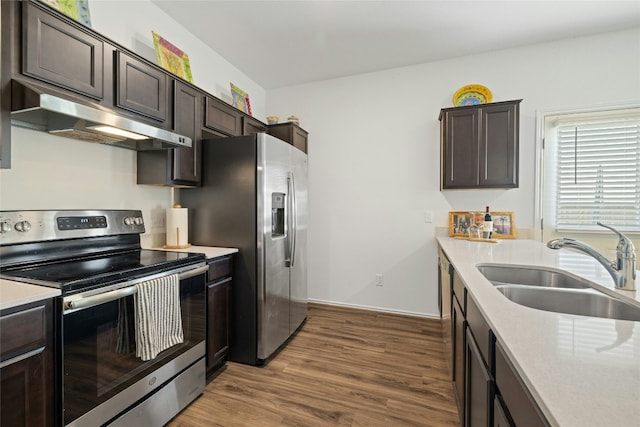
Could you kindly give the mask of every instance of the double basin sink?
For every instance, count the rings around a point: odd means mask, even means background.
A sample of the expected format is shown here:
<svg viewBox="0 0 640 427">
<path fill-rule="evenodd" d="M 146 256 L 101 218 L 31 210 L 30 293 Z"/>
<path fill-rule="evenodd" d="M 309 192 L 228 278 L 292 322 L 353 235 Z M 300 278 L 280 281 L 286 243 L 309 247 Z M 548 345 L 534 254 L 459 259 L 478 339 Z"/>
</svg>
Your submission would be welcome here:
<svg viewBox="0 0 640 427">
<path fill-rule="evenodd" d="M 478 270 L 495 286 L 497 290 L 510 300 L 524 306 L 547 311 L 586 316 L 635 321 L 640 321 L 640 307 L 603 293 L 592 287 L 589 281 L 563 272 L 537 267 L 522 267 L 493 264 L 477 265 Z"/>
</svg>

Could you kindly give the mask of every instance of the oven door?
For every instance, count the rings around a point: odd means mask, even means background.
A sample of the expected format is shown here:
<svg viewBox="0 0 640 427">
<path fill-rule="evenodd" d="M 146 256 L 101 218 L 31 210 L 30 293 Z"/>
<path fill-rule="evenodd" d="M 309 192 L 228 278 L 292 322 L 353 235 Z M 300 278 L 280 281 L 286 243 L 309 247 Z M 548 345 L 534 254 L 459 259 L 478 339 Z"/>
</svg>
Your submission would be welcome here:
<svg viewBox="0 0 640 427">
<path fill-rule="evenodd" d="M 62 334 L 62 349 L 63 365 L 62 376 L 63 400 L 62 404 L 64 425 L 102 425 L 115 417 L 190 366 L 205 355 L 205 337 L 206 321 L 205 312 L 206 266 L 199 265 L 188 269 L 173 270 L 149 277 L 143 280 L 179 273 L 180 304 L 184 341 L 163 351 L 151 360 L 143 361 L 136 353 L 134 298 L 136 289 L 135 282 L 127 282 L 121 288 L 104 290 L 100 293 L 88 295 L 81 294 L 63 298 Z"/>
</svg>

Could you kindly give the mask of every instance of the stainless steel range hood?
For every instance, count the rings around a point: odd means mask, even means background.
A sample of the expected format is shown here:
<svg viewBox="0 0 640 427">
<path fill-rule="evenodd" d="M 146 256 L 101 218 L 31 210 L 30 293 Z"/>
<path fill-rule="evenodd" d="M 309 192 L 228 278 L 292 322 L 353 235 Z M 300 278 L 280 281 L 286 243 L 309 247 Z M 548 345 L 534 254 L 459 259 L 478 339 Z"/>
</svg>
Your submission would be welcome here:
<svg viewBox="0 0 640 427">
<path fill-rule="evenodd" d="M 47 132 L 54 135 L 91 142 L 106 144 L 134 150 L 157 150 L 192 146 L 191 138 L 184 136 L 118 115 L 99 106 L 91 106 L 72 101 L 37 85 L 17 80 L 12 80 L 12 92 L 11 125 Z"/>
</svg>

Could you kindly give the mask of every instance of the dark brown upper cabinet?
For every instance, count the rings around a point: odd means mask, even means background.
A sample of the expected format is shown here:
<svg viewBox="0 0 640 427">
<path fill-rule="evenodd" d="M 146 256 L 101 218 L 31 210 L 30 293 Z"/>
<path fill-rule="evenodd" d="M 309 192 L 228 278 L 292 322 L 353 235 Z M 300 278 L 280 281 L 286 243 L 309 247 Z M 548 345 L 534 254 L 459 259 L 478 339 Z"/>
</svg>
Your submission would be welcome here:
<svg viewBox="0 0 640 427">
<path fill-rule="evenodd" d="M 204 126 L 214 131 L 222 136 L 235 136 L 242 135 L 242 116 L 239 110 L 219 99 L 209 96 L 205 97 L 205 111 Z"/>
<path fill-rule="evenodd" d="M 146 63 L 123 52 L 117 50 L 116 55 L 116 105 L 121 108 L 152 119 L 167 126 L 168 122 L 170 99 L 170 77 L 162 70 L 151 66 Z"/>
<path fill-rule="evenodd" d="M 267 130 L 267 126 L 263 123 L 256 119 L 248 117 L 242 117 L 242 121 L 243 127 L 242 125 L 243 130 L 242 135 L 246 135 L 264 132 Z"/>
<path fill-rule="evenodd" d="M 285 141 L 306 153 L 307 153 L 308 143 L 308 132 L 303 129 L 298 125 L 294 123 L 289 122 L 278 124 L 268 126 L 268 133 L 280 139 Z"/>
<path fill-rule="evenodd" d="M 75 92 L 100 101 L 103 97 L 103 59 L 104 45 L 103 41 L 87 32 L 72 26 L 28 2 L 23 2 L 22 65 L 22 73 L 46 82 Z"/>
<path fill-rule="evenodd" d="M 141 151 L 137 152 L 137 184 L 183 186 L 191 187 L 199 185 L 201 181 L 201 148 L 202 134 L 201 130 L 203 103 L 203 94 L 195 88 L 177 80 L 174 84 L 174 102 L 173 109 L 175 132 L 192 138 L 192 147 L 175 148 L 167 150 Z"/>
<path fill-rule="evenodd" d="M 519 105 L 522 100 L 486 104 L 442 109 L 439 117 L 441 130 L 441 189 L 511 188 L 517 188 L 519 184 L 518 176 L 519 146 Z"/>
</svg>

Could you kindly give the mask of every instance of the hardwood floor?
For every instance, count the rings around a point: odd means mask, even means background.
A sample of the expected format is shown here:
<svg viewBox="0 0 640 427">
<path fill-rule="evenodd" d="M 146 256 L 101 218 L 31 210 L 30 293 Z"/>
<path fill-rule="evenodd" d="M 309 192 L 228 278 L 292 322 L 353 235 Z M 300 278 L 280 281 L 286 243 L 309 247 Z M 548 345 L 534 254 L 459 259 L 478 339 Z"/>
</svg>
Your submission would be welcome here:
<svg viewBox="0 0 640 427">
<path fill-rule="evenodd" d="M 204 394 L 171 421 L 170 426 L 253 426 L 459 426 L 458 412 L 444 357 L 440 322 L 436 320 L 315 304 L 310 304 L 307 321 L 285 348 L 264 367 L 255 367 L 231 362 L 208 384 Z"/>
</svg>

